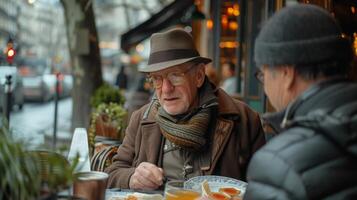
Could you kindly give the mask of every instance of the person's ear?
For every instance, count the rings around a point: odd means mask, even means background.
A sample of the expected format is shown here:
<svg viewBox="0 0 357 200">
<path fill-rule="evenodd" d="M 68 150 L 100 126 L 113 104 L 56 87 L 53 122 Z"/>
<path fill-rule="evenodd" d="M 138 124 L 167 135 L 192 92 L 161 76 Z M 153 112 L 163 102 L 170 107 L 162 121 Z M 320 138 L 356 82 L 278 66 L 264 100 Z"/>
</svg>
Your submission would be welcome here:
<svg viewBox="0 0 357 200">
<path fill-rule="evenodd" d="M 296 71 L 294 67 L 290 66 L 285 66 L 281 69 L 283 70 L 284 81 L 285 79 L 284 84 L 284 88 L 287 90 L 291 90 L 294 86 L 296 79 Z"/>
<path fill-rule="evenodd" d="M 197 88 L 199 88 L 203 85 L 205 78 L 205 65 L 203 63 L 199 63 L 201 64 L 198 64 L 197 68 L 196 77 L 196 84 Z"/>
</svg>

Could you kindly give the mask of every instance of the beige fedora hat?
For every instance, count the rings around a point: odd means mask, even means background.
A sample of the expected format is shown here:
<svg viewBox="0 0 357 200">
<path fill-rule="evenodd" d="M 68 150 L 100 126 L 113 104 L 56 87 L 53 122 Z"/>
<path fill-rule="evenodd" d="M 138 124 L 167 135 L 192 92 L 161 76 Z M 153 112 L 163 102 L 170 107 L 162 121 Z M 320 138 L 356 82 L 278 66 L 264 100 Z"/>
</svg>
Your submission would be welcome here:
<svg viewBox="0 0 357 200">
<path fill-rule="evenodd" d="M 144 72 L 153 72 L 161 70 L 191 61 L 206 64 L 212 61 L 210 58 L 201 57 L 199 53 L 195 47 L 193 39 L 191 35 L 183 29 L 175 28 L 162 33 L 156 33 L 151 36 L 150 41 L 150 54 L 147 66 L 139 68 L 139 71 Z"/>
</svg>

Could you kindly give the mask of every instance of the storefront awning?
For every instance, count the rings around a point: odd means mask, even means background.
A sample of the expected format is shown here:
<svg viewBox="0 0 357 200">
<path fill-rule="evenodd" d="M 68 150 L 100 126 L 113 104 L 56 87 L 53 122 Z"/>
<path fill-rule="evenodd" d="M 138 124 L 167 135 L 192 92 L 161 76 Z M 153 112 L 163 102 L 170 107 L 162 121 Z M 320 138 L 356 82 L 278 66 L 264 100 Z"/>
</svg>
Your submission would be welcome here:
<svg viewBox="0 0 357 200">
<path fill-rule="evenodd" d="M 160 11 L 152 16 L 146 21 L 130 30 L 122 35 L 121 36 L 121 49 L 128 52 L 131 47 L 136 45 L 147 38 L 151 36 L 152 33 L 158 32 L 174 24 L 180 23 L 180 19 L 185 15 L 187 10 L 194 4 L 194 0 L 177 0 L 165 7 Z"/>
</svg>

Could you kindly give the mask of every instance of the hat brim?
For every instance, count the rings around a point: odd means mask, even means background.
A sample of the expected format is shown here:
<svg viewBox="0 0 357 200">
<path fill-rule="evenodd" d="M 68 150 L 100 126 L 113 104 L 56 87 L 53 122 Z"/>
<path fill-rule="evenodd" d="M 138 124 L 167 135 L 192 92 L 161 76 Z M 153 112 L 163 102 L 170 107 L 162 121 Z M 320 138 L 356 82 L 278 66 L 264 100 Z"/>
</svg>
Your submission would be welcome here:
<svg viewBox="0 0 357 200">
<path fill-rule="evenodd" d="M 138 69 L 139 72 L 154 72 L 169 68 L 174 66 L 182 64 L 188 62 L 194 62 L 207 64 L 211 62 L 212 61 L 211 59 L 199 56 L 195 57 L 174 60 L 163 62 L 157 63 L 145 66 Z"/>
</svg>

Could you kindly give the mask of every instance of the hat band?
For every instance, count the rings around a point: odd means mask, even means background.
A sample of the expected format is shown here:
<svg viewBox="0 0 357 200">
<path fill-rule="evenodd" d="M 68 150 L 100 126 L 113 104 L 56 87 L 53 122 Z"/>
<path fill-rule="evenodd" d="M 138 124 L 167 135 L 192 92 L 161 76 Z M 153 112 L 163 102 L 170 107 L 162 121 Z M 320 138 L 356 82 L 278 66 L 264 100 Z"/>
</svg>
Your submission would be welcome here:
<svg viewBox="0 0 357 200">
<path fill-rule="evenodd" d="M 150 54 L 148 62 L 149 65 L 152 64 L 174 60 L 188 58 L 196 57 L 200 56 L 198 52 L 196 50 L 192 49 L 171 49 L 173 50 L 168 50 L 156 52 Z"/>
</svg>

